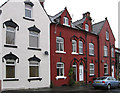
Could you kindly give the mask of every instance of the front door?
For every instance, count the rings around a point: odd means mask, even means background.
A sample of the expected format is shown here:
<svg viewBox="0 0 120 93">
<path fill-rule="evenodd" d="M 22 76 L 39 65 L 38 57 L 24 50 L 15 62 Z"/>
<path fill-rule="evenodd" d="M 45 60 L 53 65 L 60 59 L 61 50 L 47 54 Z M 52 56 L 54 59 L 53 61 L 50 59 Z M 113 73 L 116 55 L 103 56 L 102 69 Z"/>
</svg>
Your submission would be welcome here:
<svg viewBox="0 0 120 93">
<path fill-rule="evenodd" d="M 73 77 L 74 81 L 77 81 L 77 64 L 75 63 L 74 62 L 72 68 L 73 66 Z"/>
<path fill-rule="evenodd" d="M 79 81 L 83 81 L 84 76 L 84 72 L 83 65 L 79 65 Z"/>
<path fill-rule="evenodd" d="M 114 77 L 114 65 L 112 65 L 112 77 Z"/>
</svg>

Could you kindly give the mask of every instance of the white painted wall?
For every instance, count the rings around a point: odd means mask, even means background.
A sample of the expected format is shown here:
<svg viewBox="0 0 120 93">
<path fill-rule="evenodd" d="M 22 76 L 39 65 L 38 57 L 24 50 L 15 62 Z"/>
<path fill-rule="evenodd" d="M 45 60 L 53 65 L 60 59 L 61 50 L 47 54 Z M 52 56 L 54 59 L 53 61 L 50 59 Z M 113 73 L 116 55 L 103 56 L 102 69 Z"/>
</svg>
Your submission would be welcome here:
<svg viewBox="0 0 120 93">
<path fill-rule="evenodd" d="M 16 31 L 16 40 L 15 42 L 18 47 L 19 48 L 12 48 L 4 47 L 6 39 L 6 29 L 1 27 L 0 28 L 0 35 L 3 35 L 1 36 L 0 37 L 0 42 L 1 40 L 2 38 L 2 44 L 0 43 L 1 48 L 0 51 L 1 51 L 2 48 L 2 52 L 0 52 L 0 57 L 10 53 L 11 52 L 17 56 L 19 57 L 19 63 L 16 63 L 16 78 L 20 80 L 18 81 L 3 81 L 3 85 L 2 89 L 4 90 L 9 89 L 21 89 L 26 88 L 24 89 L 31 88 L 36 88 L 49 87 L 50 85 L 50 21 L 47 15 L 44 10 L 40 4 L 38 0 L 29 0 L 34 3 L 33 10 L 33 19 L 35 19 L 35 21 L 31 21 L 23 19 L 24 16 L 25 18 L 25 7 L 24 0 L 11 0 L 0 9 L 4 12 L 2 12 L 2 17 L 1 22 L 0 20 L 1 25 L 6 21 L 11 19 L 19 25 L 19 31 Z M 34 56 L 35 55 L 41 59 L 40 66 L 40 77 L 42 77 L 42 81 L 33 81 L 29 82 L 27 79 L 29 78 L 29 64 L 28 60 L 29 58 Z M 34 25 L 41 30 L 40 35 L 40 40 L 39 45 L 42 50 L 42 51 L 33 50 L 29 50 L 27 49 L 29 46 L 29 33 L 28 28 L 33 26 Z M 0 68 L 2 63 L 2 80 L 5 79 L 5 62 L 3 63 L 1 59 L 0 66 Z M 44 52 L 47 51 L 49 52 L 49 55 L 45 55 Z M 1 76 L 1 72 L 0 74 Z"/>
<path fill-rule="evenodd" d="M 118 48 L 120 48 L 120 0 L 118 3 Z"/>
</svg>

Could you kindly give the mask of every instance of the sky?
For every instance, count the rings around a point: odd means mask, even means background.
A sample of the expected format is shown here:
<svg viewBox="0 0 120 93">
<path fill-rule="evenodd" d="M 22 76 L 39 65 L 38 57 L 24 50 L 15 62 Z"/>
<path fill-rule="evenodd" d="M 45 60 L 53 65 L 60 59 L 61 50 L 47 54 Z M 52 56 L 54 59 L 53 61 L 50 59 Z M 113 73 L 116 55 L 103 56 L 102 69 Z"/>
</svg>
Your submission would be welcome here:
<svg viewBox="0 0 120 93">
<path fill-rule="evenodd" d="M 90 16 L 91 16 L 93 20 L 92 22 L 93 24 L 101 21 L 105 20 L 105 18 L 106 16 L 108 20 L 111 28 L 115 37 L 116 41 L 115 45 L 116 45 L 117 48 L 118 46 L 118 3 L 120 0 L 45 0 L 44 5 L 45 11 L 46 9 L 47 14 L 52 15 L 52 16 L 58 13 L 64 9 L 66 6 L 72 18 L 72 20 L 73 22 L 82 18 L 82 14 L 88 12 L 88 11 L 90 12 Z M 6 1 L 8 0 L 0 0 L 0 5 L 1 5 Z"/>
</svg>

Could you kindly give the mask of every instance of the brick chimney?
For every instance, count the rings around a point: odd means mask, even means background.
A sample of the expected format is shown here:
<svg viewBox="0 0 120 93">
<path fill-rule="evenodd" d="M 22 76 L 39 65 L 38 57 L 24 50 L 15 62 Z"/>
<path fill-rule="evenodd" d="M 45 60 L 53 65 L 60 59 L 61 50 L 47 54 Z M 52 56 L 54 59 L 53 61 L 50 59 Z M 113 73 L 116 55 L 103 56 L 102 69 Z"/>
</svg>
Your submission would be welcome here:
<svg viewBox="0 0 120 93">
<path fill-rule="evenodd" d="M 45 0 L 39 0 L 39 1 L 43 8 L 44 8 L 44 4 Z"/>
<path fill-rule="evenodd" d="M 83 18 L 86 17 L 90 17 L 90 12 L 87 12 L 83 14 Z"/>
</svg>

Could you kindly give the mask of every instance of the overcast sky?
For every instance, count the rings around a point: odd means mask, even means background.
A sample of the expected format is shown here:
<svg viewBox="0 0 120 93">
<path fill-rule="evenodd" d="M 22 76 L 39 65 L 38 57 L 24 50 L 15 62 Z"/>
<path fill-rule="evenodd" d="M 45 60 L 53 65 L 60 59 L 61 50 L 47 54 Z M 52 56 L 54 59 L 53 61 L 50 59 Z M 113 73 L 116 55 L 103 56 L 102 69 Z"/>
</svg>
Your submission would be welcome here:
<svg viewBox="0 0 120 93">
<path fill-rule="evenodd" d="M 44 5 L 45 9 L 49 15 L 54 15 L 61 11 L 62 10 L 63 10 L 66 6 L 72 18 L 72 20 L 73 22 L 82 18 L 82 14 L 88 11 L 91 13 L 91 16 L 94 21 L 93 24 L 99 22 L 99 21 L 103 21 L 105 18 L 106 17 L 107 17 L 109 22 L 114 35 L 116 40 L 116 47 L 118 47 L 118 3 L 120 0 L 45 0 L 45 1 Z M 8 0 L 0 0 L 0 5 L 4 3 L 4 2 Z"/>
</svg>

